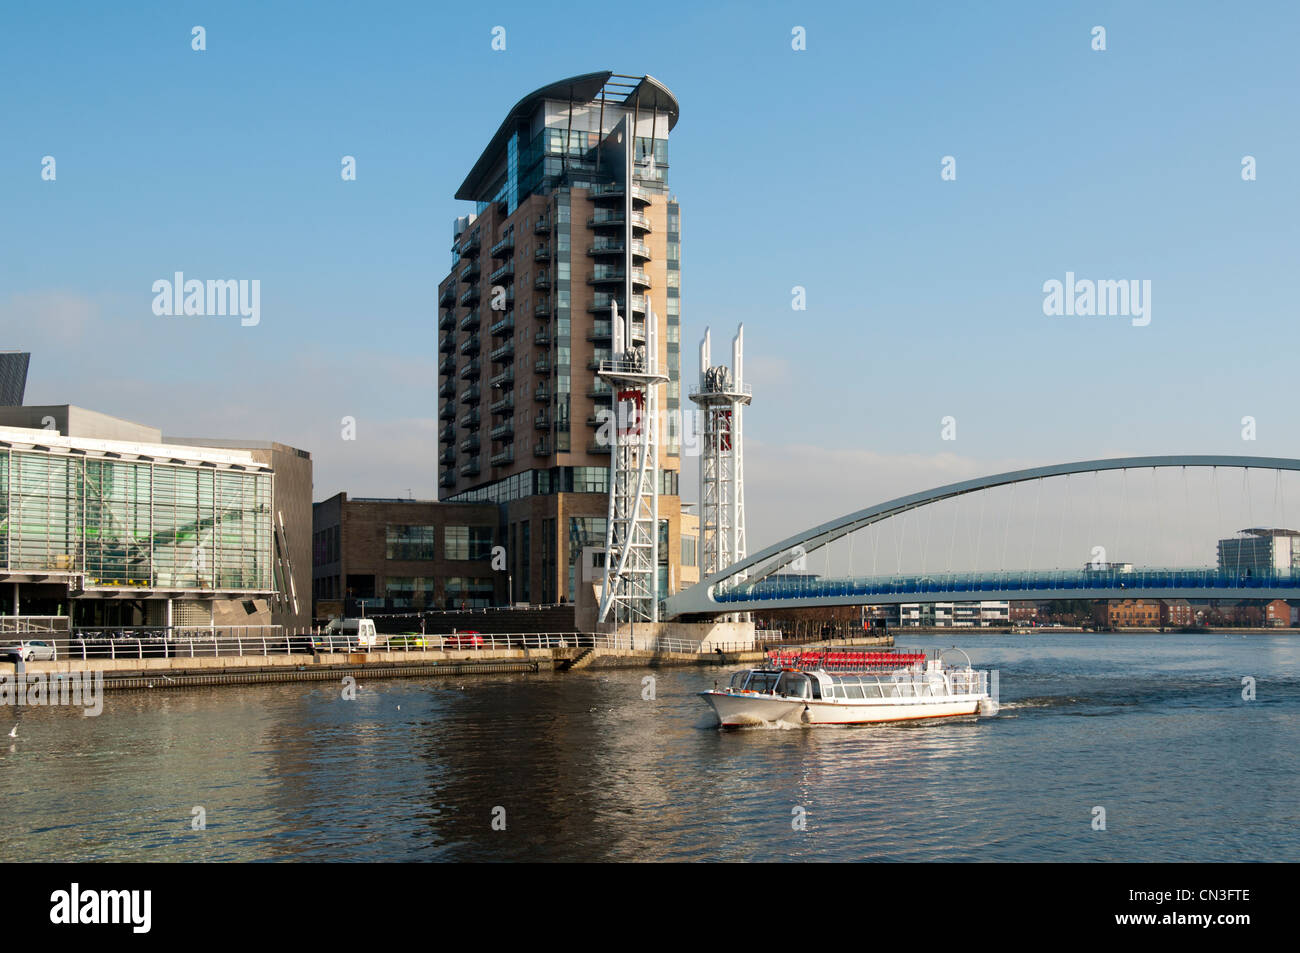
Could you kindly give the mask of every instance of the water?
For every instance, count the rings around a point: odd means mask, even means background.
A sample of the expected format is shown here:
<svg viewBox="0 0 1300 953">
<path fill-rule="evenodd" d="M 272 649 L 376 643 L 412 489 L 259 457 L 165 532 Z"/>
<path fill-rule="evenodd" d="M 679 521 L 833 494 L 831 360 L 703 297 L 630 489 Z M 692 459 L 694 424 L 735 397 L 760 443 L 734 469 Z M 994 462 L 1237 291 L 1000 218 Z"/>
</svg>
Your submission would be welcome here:
<svg viewBox="0 0 1300 953">
<path fill-rule="evenodd" d="M 976 721 L 854 728 L 718 731 L 696 693 L 731 671 L 707 668 L 361 681 L 356 701 L 341 701 L 338 686 L 311 683 L 110 694 L 98 719 L 65 709 L 0 709 L 0 860 L 766 860 L 771 859 L 1061 861 L 1299 860 L 1300 639 L 1284 635 L 906 636 L 899 645 L 934 649 L 958 641 L 980 666 L 999 670 L 1003 714 Z M 1242 676 L 1257 678 L 1257 701 L 1242 700 Z M 206 810 L 206 831 L 190 830 L 194 807 Z M 1095 805 L 1106 809 L 1106 831 L 1092 830 Z M 643 677 L 654 674 L 656 699 L 643 701 Z M 491 827 L 497 807 L 504 808 L 506 830 Z M 18 739 L 3 737 L 16 722 Z"/>
</svg>

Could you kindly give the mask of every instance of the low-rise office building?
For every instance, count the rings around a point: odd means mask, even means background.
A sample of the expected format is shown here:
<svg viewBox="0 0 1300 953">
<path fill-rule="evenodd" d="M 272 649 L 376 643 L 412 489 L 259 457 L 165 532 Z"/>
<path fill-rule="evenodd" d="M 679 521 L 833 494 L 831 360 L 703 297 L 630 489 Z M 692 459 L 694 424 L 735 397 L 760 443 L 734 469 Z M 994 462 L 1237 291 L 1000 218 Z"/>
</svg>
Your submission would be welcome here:
<svg viewBox="0 0 1300 953">
<path fill-rule="evenodd" d="M 317 620 L 360 610 L 458 610 L 495 606 L 570 603 L 564 583 L 573 591 L 587 580 L 575 578 L 574 568 L 554 556 L 564 548 L 604 546 L 603 533 L 587 533 L 576 519 L 570 521 L 569 539 L 560 539 L 555 519 L 513 520 L 514 510 L 498 504 L 386 498 L 351 498 L 341 493 L 313 505 L 312 540 L 313 563 L 312 594 Z M 681 514 L 678 569 L 671 591 L 699 582 L 697 514 Z M 661 547 L 669 546 L 666 520 L 661 527 Z M 534 539 L 534 532 L 547 534 L 544 539 Z"/>
</svg>

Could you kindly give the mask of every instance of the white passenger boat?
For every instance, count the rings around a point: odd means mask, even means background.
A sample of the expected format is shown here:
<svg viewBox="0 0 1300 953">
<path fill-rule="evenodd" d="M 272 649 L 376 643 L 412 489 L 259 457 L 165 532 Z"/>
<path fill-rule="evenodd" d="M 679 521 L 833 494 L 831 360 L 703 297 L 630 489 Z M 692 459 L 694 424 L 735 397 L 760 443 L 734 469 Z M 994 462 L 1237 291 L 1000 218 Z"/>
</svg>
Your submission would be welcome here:
<svg viewBox="0 0 1300 953">
<path fill-rule="evenodd" d="M 728 687 L 699 693 L 716 713 L 723 728 L 766 725 L 850 725 L 996 714 L 997 705 L 989 692 L 989 672 L 973 669 L 969 656 L 961 649 L 948 649 L 929 658 L 925 652 L 769 651 L 767 666 L 734 674 Z M 965 656 L 964 665 L 946 663 L 944 655 L 955 650 Z"/>
</svg>

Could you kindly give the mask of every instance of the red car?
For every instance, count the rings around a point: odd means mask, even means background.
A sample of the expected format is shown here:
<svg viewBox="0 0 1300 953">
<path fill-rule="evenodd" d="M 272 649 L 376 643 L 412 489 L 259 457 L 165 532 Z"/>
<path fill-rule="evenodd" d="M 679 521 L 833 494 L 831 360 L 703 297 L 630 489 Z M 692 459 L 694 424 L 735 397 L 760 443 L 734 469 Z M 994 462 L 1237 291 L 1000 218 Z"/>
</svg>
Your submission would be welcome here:
<svg viewBox="0 0 1300 953">
<path fill-rule="evenodd" d="M 481 634 L 475 631 L 463 631 L 457 633 L 443 636 L 443 647 L 456 649 L 475 648 L 480 648 L 487 645 Z"/>
</svg>

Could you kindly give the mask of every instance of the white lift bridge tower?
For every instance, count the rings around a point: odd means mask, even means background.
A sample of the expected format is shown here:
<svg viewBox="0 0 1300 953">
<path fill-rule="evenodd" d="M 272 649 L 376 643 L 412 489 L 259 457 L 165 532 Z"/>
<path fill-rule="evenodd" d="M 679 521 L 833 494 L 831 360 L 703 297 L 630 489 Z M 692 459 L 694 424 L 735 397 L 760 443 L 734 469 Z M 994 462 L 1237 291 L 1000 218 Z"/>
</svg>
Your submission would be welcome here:
<svg viewBox="0 0 1300 953">
<path fill-rule="evenodd" d="M 647 295 L 644 322 L 634 321 L 631 311 L 620 318 L 616 302 L 611 302 L 611 360 L 602 361 L 598 374 L 609 383 L 614 393 L 614 416 L 607 429 L 611 443 L 611 469 L 605 559 L 599 621 L 620 624 L 658 621 L 660 600 L 657 552 L 659 516 L 659 389 L 670 378 L 659 370 L 656 316 Z"/>
<path fill-rule="evenodd" d="M 690 399 L 702 409 L 700 480 L 701 571 L 703 578 L 718 572 L 747 556 L 746 544 L 743 481 L 743 408 L 752 402 L 751 388 L 743 381 L 743 328 L 741 324 L 732 343 L 732 368 L 711 363 L 709 330 L 705 332 L 700 349 L 700 379 L 698 387 L 691 390 Z"/>
</svg>

